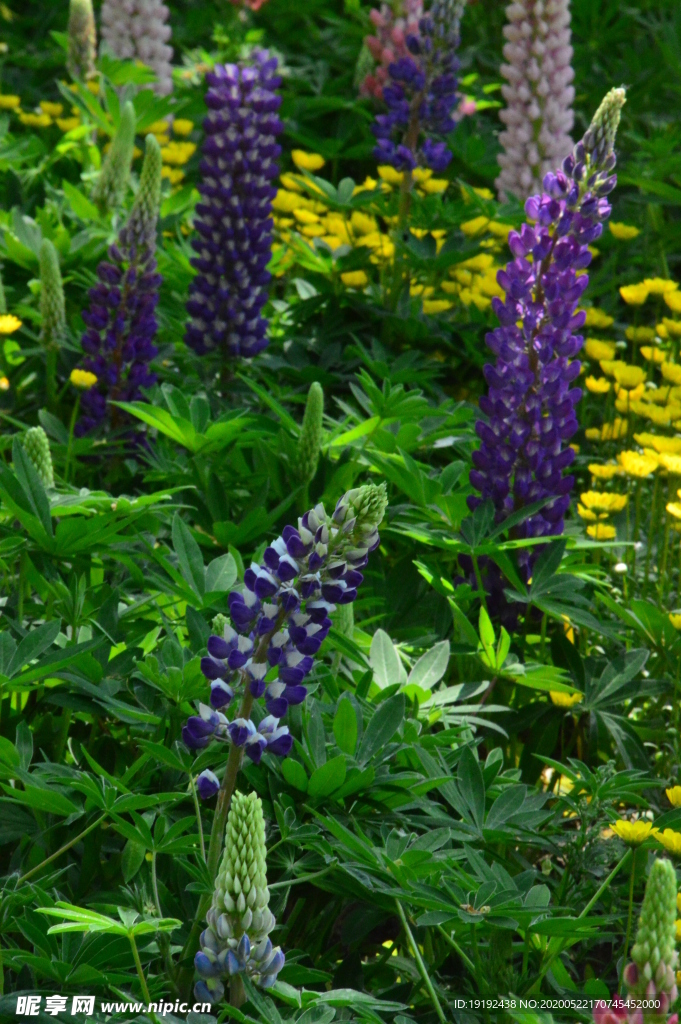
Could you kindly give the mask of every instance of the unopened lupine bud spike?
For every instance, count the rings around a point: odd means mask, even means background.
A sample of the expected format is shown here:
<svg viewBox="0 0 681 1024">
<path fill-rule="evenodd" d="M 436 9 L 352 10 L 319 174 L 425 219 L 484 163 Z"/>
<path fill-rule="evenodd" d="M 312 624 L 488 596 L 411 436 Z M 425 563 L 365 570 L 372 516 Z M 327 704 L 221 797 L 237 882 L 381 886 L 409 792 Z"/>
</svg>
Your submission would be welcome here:
<svg viewBox="0 0 681 1024">
<path fill-rule="evenodd" d="M 128 223 L 128 230 L 144 238 L 146 243 L 155 248 L 157 224 L 160 206 L 162 182 L 162 157 L 159 143 L 153 135 L 147 135 L 145 142 L 145 154 L 137 192 Z"/>
<path fill-rule="evenodd" d="M 169 44 L 172 32 L 168 23 L 169 9 L 161 0 L 104 0 L 101 12 L 102 39 L 113 56 L 125 60 L 137 60 L 149 67 L 155 72 L 157 79 L 152 88 L 160 96 L 168 95 L 173 91 L 172 64 L 173 49 Z"/>
<path fill-rule="evenodd" d="M 95 66 L 96 52 L 96 28 L 92 0 L 70 0 L 68 28 L 68 45 L 67 68 L 72 79 L 84 81 L 94 76 L 96 72 Z"/>
<path fill-rule="evenodd" d="M 606 95 L 598 108 L 584 137 L 583 142 L 586 153 L 590 156 L 590 170 L 595 170 L 603 164 L 613 151 L 622 109 L 626 101 L 626 92 L 624 87 L 611 89 Z"/>
<path fill-rule="evenodd" d="M 22 441 L 24 449 L 46 489 L 54 487 L 54 474 L 52 458 L 48 437 L 41 425 L 27 429 Z"/>
<path fill-rule="evenodd" d="M 298 441 L 296 457 L 296 475 L 305 484 L 310 483 L 316 474 L 321 450 L 324 407 L 324 394 L 321 385 L 317 382 L 313 382 L 310 387 L 307 398 L 301 431 Z"/>
<path fill-rule="evenodd" d="M 635 942 L 631 951 L 632 962 L 625 972 L 625 980 L 632 996 L 666 998 L 668 1006 L 677 998 L 675 971 L 678 959 L 676 948 L 676 911 L 677 889 L 676 873 L 670 860 L 658 858 L 653 863 L 647 882 Z"/>
<path fill-rule="evenodd" d="M 195 986 L 196 999 L 218 1003 L 224 994 L 224 981 L 237 974 L 245 973 L 256 985 L 267 988 L 273 984 L 285 961 L 284 955 L 279 947 L 273 948 L 269 935 L 277 923 L 269 908 L 269 893 L 266 874 L 266 835 L 261 800 L 255 793 L 243 794 L 236 792 L 232 799 L 225 832 L 225 847 L 216 879 L 211 907 L 207 915 L 207 927 L 201 935 L 200 949 L 195 958 L 195 966 L 201 980 Z"/>
<path fill-rule="evenodd" d="M 40 310 L 42 318 L 41 333 L 41 341 L 45 348 L 58 348 L 62 343 L 66 333 L 65 300 L 58 254 L 52 242 L 48 239 L 43 239 L 40 247 L 39 258 L 41 287 Z"/>
<path fill-rule="evenodd" d="M 134 106 L 129 100 L 124 105 L 121 111 L 120 123 L 115 133 L 100 173 L 92 192 L 92 199 L 103 213 L 115 208 L 123 199 L 128 182 L 133 155 L 135 140 L 135 128 L 136 122 Z"/>
</svg>

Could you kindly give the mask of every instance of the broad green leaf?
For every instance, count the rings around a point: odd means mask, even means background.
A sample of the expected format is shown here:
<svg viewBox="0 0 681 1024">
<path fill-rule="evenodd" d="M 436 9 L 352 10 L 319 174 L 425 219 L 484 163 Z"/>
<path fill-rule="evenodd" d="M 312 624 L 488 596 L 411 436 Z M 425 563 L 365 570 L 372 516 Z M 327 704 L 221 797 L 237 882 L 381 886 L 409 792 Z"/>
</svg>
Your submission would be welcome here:
<svg viewBox="0 0 681 1024">
<path fill-rule="evenodd" d="M 383 629 L 378 629 L 372 638 L 370 652 L 370 663 L 374 673 L 374 680 L 381 689 L 399 683 L 406 682 L 406 673 L 402 665 L 398 652 L 388 634 Z"/>
<path fill-rule="evenodd" d="M 449 641 L 445 640 L 437 643 L 417 660 L 410 672 L 407 683 L 415 685 L 425 690 L 429 690 L 445 675 L 449 663 L 450 649 Z"/>
<path fill-rule="evenodd" d="M 67 817 L 71 815 L 80 813 L 80 808 L 62 794 L 53 789 L 42 788 L 31 786 L 27 786 L 22 790 L 2 784 L 2 787 L 6 794 L 10 796 L 15 800 L 33 809 L 46 813 L 51 813 L 61 817 Z"/>
<path fill-rule="evenodd" d="M 309 797 L 327 797 L 343 785 L 346 775 L 346 763 L 344 755 L 338 755 L 314 771 L 309 781 L 307 791 Z"/>
<path fill-rule="evenodd" d="M 355 752 L 358 734 L 357 717 L 354 707 L 349 699 L 345 698 L 339 701 L 333 723 L 334 736 L 339 748 L 345 753 L 352 756 Z"/>
<path fill-rule="evenodd" d="M 469 810 L 471 819 L 477 827 L 481 827 L 484 818 L 485 804 L 485 787 L 481 767 L 470 747 L 466 747 L 462 753 L 458 766 L 457 779 L 458 788 Z"/>
<path fill-rule="evenodd" d="M 185 580 L 199 597 L 203 598 L 205 590 L 205 573 L 202 553 L 189 528 L 183 520 L 177 511 L 173 517 L 172 532 L 173 547 L 178 558 L 181 573 Z"/>
<path fill-rule="evenodd" d="M 233 555 L 229 553 L 218 557 L 209 563 L 205 571 L 205 590 L 207 594 L 218 592 L 224 592 L 230 590 L 237 578 L 237 568 Z"/>
<path fill-rule="evenodd" d="M 7 675 L 11 676 L 18 672 L 22 667 L 40 656 L 45 650 L 51 646 L 59 634 L 61 627 L 61 622 L 57 619 L 45 623 L 30 631 L 21 641 L 7 669 Z"/>
<path fill-rule="evenodd" d="M 308 779 L 304 768 L 301 763 L 290 757 L 284 759 L 281 765 L 282 773 L 286 781 L 292 786 L 302 792 L 307 792 L 308 786 Z"/>
<path fill-rule="evenodd" d="M 405 700 L 404 695 L 400 693 L 388 698 L 380 704 L 371 719 L 364 733 L 358 756 L 359 763 L 365 764 L 384 746 L 391 740 L 400 727 L 404 719 L 405 707 Z"/>
<path fill-rule="evenodd" d="M 146 855 L 146 851 L 145 847 L 130 840 L 125 844 L 121 858 L 121 869 L 124 882 L 127 883 L 133 879 L 143 864 Z"/>
</svg>

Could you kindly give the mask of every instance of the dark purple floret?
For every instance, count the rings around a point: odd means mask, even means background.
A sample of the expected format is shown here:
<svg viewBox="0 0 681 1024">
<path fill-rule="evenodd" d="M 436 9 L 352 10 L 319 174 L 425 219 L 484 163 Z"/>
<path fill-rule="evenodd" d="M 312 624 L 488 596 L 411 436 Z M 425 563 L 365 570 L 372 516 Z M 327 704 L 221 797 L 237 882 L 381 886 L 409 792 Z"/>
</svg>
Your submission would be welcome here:
<svg viewBox="0 0 681 1024">
<path fill-rule="evenodd" d="M 191 243 L 197 255 L 190 261 L 198 273 L 191 285 L 187 309 L 191 319 L 187 326 L 185 340 L 199 355 L 217 349 L 230 356 L 252 357 L 266 347 L 267 320 L 262 316 L 270 275 L 266 269 L 271 257 L 273 223 L 271 202 L 277 191 L 271 183 L 278 173 L 278 160 L 281 150 L 275 138 L 283 129 L 277 113 L 282 99 L 275 92 L 280 83 L 276 60 L 262 50 L 253 50 L 251 65 L 219 65 L 206 76 L 209 87 L 205 100 L 210 111 L 203 123 L 206 134 L 200 168 L 202 179 L 198 187 L 204 202 L 197 204 L 196 239 Z"/>
</svg>

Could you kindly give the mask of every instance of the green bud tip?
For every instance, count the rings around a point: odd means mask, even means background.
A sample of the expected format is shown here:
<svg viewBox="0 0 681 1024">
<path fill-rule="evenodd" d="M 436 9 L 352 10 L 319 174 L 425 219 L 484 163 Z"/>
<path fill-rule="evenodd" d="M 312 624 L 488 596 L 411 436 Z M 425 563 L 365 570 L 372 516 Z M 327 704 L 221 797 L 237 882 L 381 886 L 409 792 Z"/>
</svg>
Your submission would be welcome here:
<svg viewBox="0 0 681 1024">
<path fill-rule="evenodd" d="M 602 163 L 614 149 L 615 140 L 620 121 L 622 107 L 626 101 L 626 90 L 622 87 L 611 89 L 606 95 L 598 108 L 584 137 L 584 144 L 587 151 L 591 156 L 593 163 Z"/>
<path fill-rule="evenodd" d="M 137 193 L 129 219 L 129 225 L 134 233 L 142 233 L 152 245 L 155 239 L 156 227 L 160 205 L 162 178 L 162 158 L 159 143 L 153 135 L 147 135 L 145 143 L 145 155 Z"/>
<path fill-rule="evenodd" d="M 654 861 L 647 882 L 637 932 L 636 941 L 631 951 L 632 958 L 639 970 L 639 976 L 642 983 L 649 981 L 676 964 L 676 903 L 677 889 L 676 874 L 670 860 L 659 858 Z"/>
<path fill-rule="evenodd" d="M 45 432 L 41 426 L 37 426 L 28 429 L 23 438 L 23 447 L 46 489 L 54 486 L 54 476 L 53 465 L 49 441 Z"/>
<path fill-rule="evenodd" d="M 94 76 L 96 72 L 95 66 L 96 52 L 96 28 L 92 0 L 70 0 L 68 27 L 68 45 L 67 68 L 73 79 L 85 80 Z"/>
<path fill-rule="evenodd" d="M 357 522 L 357 527 L 362 528 L 366 527 L 377 528 L 383 520 L 388 504 L 386 483 L 382 481 L 380 485 L 369 484 L 346 492 L 346 498 L 353 507 Z"/>
<path fill-rule="evenodd" d="M 128 181 L 134 150 L 136 118 L 133 104 L 129 101 L 123 105 L 119 124 L 92 193 L 92 199 L 103 214 L 112 209 L 122 201 Z"/>
<path fill-rule="evenodd" d="M 321 385 L 317 382 L 313 382 L 310 387 L 307 398 L 301 431 L 297 447 L 297 455 L 296 474 L 302 483 L 308 483 L 314 478 L 318 466 L 322 441 L 324 404 L 324 394 Z"/>
<path fill-rule="evenodd" d="M 56 347 L 62 342 L 66 332 L 65 301 L 58 254 L 52 242 L 48 239 L 43 239 L 40 247 L 39 258 L 41 287 L 40 310 L 42 317 L 41 340 L 45 347 Z"/>
<path fill-rule="evenodd" d="M 221 613 L 219 613 L 213 618 L 212 625 L 213 633 L 218 636 L 222 636 L 226 625 L 230 625 L 230 621 L 228 617 Z"/>
</svg>

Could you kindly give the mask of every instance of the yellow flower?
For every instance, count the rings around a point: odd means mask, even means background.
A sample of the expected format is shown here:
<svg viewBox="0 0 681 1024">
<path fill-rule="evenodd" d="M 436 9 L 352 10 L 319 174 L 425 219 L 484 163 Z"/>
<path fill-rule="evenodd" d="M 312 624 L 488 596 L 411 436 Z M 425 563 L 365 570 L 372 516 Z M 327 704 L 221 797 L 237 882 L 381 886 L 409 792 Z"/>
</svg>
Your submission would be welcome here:
<svg viewBox="0 0 681 1024">
<path fill-rule="evenodd" d="M 596 513 L 586 508 L 578 503 L 577 508 L 578 515 L 583 519 L 590 522 L 596 522 L 599 517 Z"/>
<path fill-rule="evenodd" d="M 492 220 L 489 224 L 488 229 L 493 236 L 507 240 L 510 233 L 513 229 L 513 225 L 506 224 Z"/>
<path fill-rule="evenodd" d="M 51 117 L 46 114 L 26 113 L 22 112 L 18 115 L 20 120 L 25 126 L 42 128 L 50 126 L 53 122 Z"/>
<path fill-rule="evenodd" d="M 292 192 L 302 193 L 303 189 L 299 183 L 299 179 L 295 175 L 288 173 L 284 173 L 280 175 L 280 181 L 284 188 Z"/>
<path fill-rule="evenodd" d="M 320 241 L 324 242 L 331 250 L 333 252 L 340 248 L 344 243 L 342 239 L 334 235 L 328 234 L 330 235 L 325 235 L 320 238 Z"/>
<path fill-rule="evenodd" d="M 664 317 L 661 324 L 657 325 L 658 333 L 661 333 L 662 329 L 666 332 L 667 336 L 677 337 L 681 337 L 681 321 L 674 320 Z"/>
<path fill-rule="evenodd" d="M 599 329 L 604 329 L 610 326 L 614 323 L 614 318 L 610 316 L 600 309 L 596 307 L 589 307 L 584 311 L 586 314 L 585 326 Z"/>
<path fill-rule="evenodd" d="M 21 100 L 19 96 L 7 94 L 8 95 L 0 95 L 0 109 L 9 110 L 15 110 L 20 107 Z"/>
<path fill-rule="evenodd" d="M 667 851 L 672 854 L 681 854 L 681 834 L 671 829 L 666 829 L 661 833 L 656 830 L 655 839 L 662 844 Z"/>
<path fill-rule="evenodd" d="M 633 389 L 639 386 L 646 378 L 646 371 L 642 367 L 629 365 L 615 360 L 612 370 L 612 372 L 618 384 L 627 389 Z"/>
<path fill-rule="evenodd" d="M 621 222 L 610 222 L 609 226 L 611 232 L 616 239 L 621 240 L 632 240 L 640 234 L 640 229 L 632 225 Z"/>
<path fill-rule="evenodd" d="M 681 807 L 681 785 L 677 785 L 664 791 L 673 807 Z"/>
<path fill-rule="evenodd" d="M 171 184 L 178 184 L 184 179 L 185 173 L 181 169 L 163 165 L 161 171 L 162 178 L 169 180 Z"/>
<path fill-rule="evenodd" d="M 194 122 L 188 119 L 176 118 L 172 124 L 172 129 L 174 134 L 182 136 L 188 136 L 194 130 Z"/>
<path fill-rule="evenodd" d="M 433 172 L 431 168 L 417 167 L 412 171 L 412 178 L 414 182 L 420 185 L 429 180 L 432 176 Z"/>
<path fill-rule="evenodd" d="M 653 341 L 655 334 L 655 329 L 645 326 L 633 327 L 635 326 L 626 327 L 625 334 L 627 339 L 637 344 L 640 344 Z"/>
<path fill-rule="evenodd" d="M 613 540 L 616 536 L 616 531 L 615 527 L 600 522 L 587 527 L 587 535 L 593 539 L 601 541 Z"/>
<path fill-rule="evenodd" d="M 463 234 L 467 237 L 473 237 L 476 235 L 480 234 L 487 229 L 490 223 L 490 219 L 483 216 L 479 216 L 461 224 L 460 228 Z"/>
<path fill-rule="evenodd" d="M 664 294 L 664 300 L 667 306 L 675 313 L 681 313 L 681 292 L 677 291 L 671 291 Z"/>
<path fill-rule="evenodd" d="M 5 335 L 12 334 L 22 326 L 22 320 L 11 314 L 2 314 L 0 317 L 0 335 Z"/>
<path fill-rule="evenodd" d="M 96 384 L 98 379 L 96 375 L 83 369 L 76 368 L 72 370 L 69 378 L 71 383 L 78 388 L 86 390 L 91 388 Z"/>
<path fill-rule="evenodd" d="M 590 376 L 585 379 L 585 386 L 589 392 L 597 394 L 604 394 L 610 391 L 611 385 L 609 381 L 604 377 L 598 378 Z"/>
<path fill-rule="evenodd" d="M 660 367 L 662 375 L 666 380 L 675 385 L 681 385 L 681 365 L 669 362 L 665 362 Z"/>
<path fill-rule="evenodd" d="M 623 388 L 618 388 L 617 393 L 617 399 L 619 400 L 616 404 L 618 411 L 624 412 L 628 411 L 627 407 L 628 403 L 641 399 L 645 392 L 645 385 L 642 383 L 630 390 Z M 620 403 L 624 403 L 622 407 L 620 409 Z"/>
<path fill-rule="evenodd" d="M 355 271 L 349 271 L 341 274 L 341 280 L 347 287 L 358 288 L 364 288 L 368 283 L 368 277 L 364 270 L 359 270 Z"/>
<path fill-rule="evenodd" d="M 430 178 L 419 185 L 419 186 L 422 191 L 429 195 L 434 194 L 440 194 L 444 192 L 450 184 L 448 180 Z"/>
<path fill-rule="evenodd" d="M 620 819 L 610 825 L 611 830 L 621 839 L 626 843 L 630 845 L 639 845 L 651 836 L 655 836 L 657 838 L 659 830 L 649 822 L 640 820 L 634 821 L 628 821 L 624 819 Z"/>
<path fill-rule="evenodd" d="M 390 165 L 382 165 L 377 168 L 378 175 L 383 182 L 390 185 L 398 185 L 402 183 L 404 176 L 403 172 L 398 171 Z"/>
<path fill-rule="evenodd" d="M 79 117 L 73 116 L 74 117 L 62 118 L 57 118 L 56 123 L 60 130 L 65 133 L 77 128 L 81 122 Z"/>
<path fill-rule="evenodd" d="M 648 299 L 649 291 L 645 284 L 642 283 L 619 287 L 620 294 L 625 303 L 632 305 L 642 305 Z"/>
<path fill-rule="evenodd" d="M 0 391 L 5 391 L 9 390 L 10 386 L 10 382 L 6 376 L 2 376 L 0 379 Z"/>
<path fill-rule="evenodd" d="M 580 692 L 569 694 L 558 691 L 550 691 L 550 697 L 551 701 L 555 706 L 569 708 L 582 701 L 584 697 L 584 694 Z"/>
<path fill-rule="evenodd" d="M 676 928 L 676 937 L 677 941 L 681 940 L 681 920 L 677 920 L 675 924 Z"/>
<path fill-rule="evenodd" d="M 299 170 L 312 172 L 317 171 L 324 167 L 326 161 L 320 154 L 312 153 L 308 153 L 302 150 L 297 149 L 292 151 L 291 157 L 295 165 Z"/>
<path fill-rule="evenodd" d="M 355 210 L 352 214 L 350 221 L 352 227 L 358 234 L 362 235 L 370 233 L 377 230 L 377 223 L 375 218 L 359 210 Z"/>
<path fill-rule="evenodd" d="M 427 315 L 434 315 L 451 309 L 453 304 L 449 300 L 439 299 L 429 300 L 427 299 L 423 301 L 423 312 Z"/>
<path fill-rule="evenodd" d="M 681 504 L 673 502 L 671 502 L 666 505 L 666 511 L 670 513 L 674 518 L 681 520 Z"/>
<path fill-rule="evenodd" d="M 674 628 L 681 631 L 681 614 L 675 613 L 669 613 L 669 619 L 671 623 Z M 680 787 L 678 786 L 673 788 L 677 791 Z"/>
<path fill-rule="evenodd" d="M 661 453 L 665 452 L 673 454 L 681 454 L 681 438 L 677 437 L 663 437 L 648 433 L 634 434 L 635 441 L 642 447 L 654 448 L 656 452 Z"/>
<path fill-rule="evenodd" d="M 197 145 L 192 142 L 183 142 L 173 141 L 161 148 L 161 154 L 163 163 L 178 166 L 183 166 L 189 161 L 197 149 Z"/>
<path fill-rule="evenodd" d="M 658 455 L 660 465 L 662 465 L 670 475 L 681 475 L 681 455 L 665 452 Z"/>
<path fill-rule="evenodd" d="M 591 359 L 596 361 L 605 360 L 614 360 L 616 349 L 614 342 L 598 340 L 590 338 L 586 340 L 584 348 L 585 354 Z"/>
<path fill-rule="evenodd" d="M 584 506 L 593 511 L 604 512 L 608 514 L 620 512 L 624 509 L 627 503 L 627 495 L 623 495 L 615 493 L 609 493 L 593 491 L 588 491 L 580 494 L 580 499 Z"/>
<path fill-rule="evenodd" d="M 41 101 L 39 105 L 42 112 L 53 118 L 59 117 L 63 112 L 63 104 L 46 101 Z"/>
<path fill-rule="evenodd" d="M 294 192 L 290 192 L 284 189 L 279 189 L 276 195 L 272 201 L 272 205 L 275 210 L 284 213 L 291 213 L 302 206 L 301 197 Z"/>
<path fill-rule="evenodd" d="M 640 350 L 644 359 L 656 363 L 660 364 L 666 361 L 668 357 L 667 353 L 658 347 L 644 346 Z"/>
<path fill-rule="evenodd" d="M 657 469 L 657 459 L 649 456 L 641 455 L 634 451 L 625 451 L 617 454 L 617 459 L 627 475 L 632 477 L 643 478 L 648 476 Z"/>
<path fill-rule="evenodd" d="M 167 121 L 162 119 L 155 122 L 149 127 L 148 132 L 155 135 L 163 135 L 169 131 L 169 125 Z"/>
<path fill-rule="evenodd" d="M 668 279 L 657 278 L 645 279 L 642 283 L 648 290 L 649 294 L 656 295 L 663 295 L 675 291 L 679 288 L 677 283 Z"/>
<path fill-rule="evenodd" d="M 300 223 L 304 225 L 318 224 L 320 220 L 319 216 L 313 212 L 303 208 L 293 210 L 294 218 Z"/>
<path fill-rule="evenodd" d="M 606 423 L 600 428 L 589 428 L 584 432 L 587 439 L 595 441 L 604 441 L 617 440 L 625 436 L 628 431 L 628 421 L 617 416 L 614 421 L 610 423 Z"/>
<path fill-rule="evenodd" d="M 589 464 L 588 469 L 592 476 L 597 479 L 609 480 L 622 473 L 621 467 L 615 464 L 609 463 L 607 464 Z"/>
</svg>

